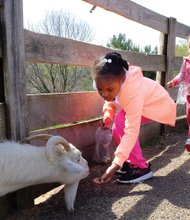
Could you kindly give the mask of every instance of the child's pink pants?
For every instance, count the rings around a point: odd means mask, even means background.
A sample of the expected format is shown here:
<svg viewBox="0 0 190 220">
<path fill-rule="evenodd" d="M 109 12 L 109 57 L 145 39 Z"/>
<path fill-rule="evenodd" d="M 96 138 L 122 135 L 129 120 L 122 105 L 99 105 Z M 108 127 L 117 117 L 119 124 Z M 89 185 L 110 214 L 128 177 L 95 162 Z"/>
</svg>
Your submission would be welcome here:
<svg viewBox="0 0 190 220">
<path fill-rule="evenodd" d="M 188 126 L 189 127 L 188 134 L 188 138 L 190 138 L 190 95 L 187 95 L 186 107 L 186 111 Z"/>
<path fill-rule="evenodd" d="M 116 146 L 118 146 L 124 133 L 125 119 L 125 114 L 124 110 L 120 110 L 116 115 L 112 129 L 113 136 Z M 133 167 L 146 168 L 148 163 L 147 162 L 145 158 L 143 157 L 142 152 L 140 145 L 138 138 L 130 154 L 128 159 L 126 161 L 131 164 L 135 166 Z M 144 124 L 152 120 L 146 118 L 142 116 L 141 123 L 141 125 Z"/>
</svg>

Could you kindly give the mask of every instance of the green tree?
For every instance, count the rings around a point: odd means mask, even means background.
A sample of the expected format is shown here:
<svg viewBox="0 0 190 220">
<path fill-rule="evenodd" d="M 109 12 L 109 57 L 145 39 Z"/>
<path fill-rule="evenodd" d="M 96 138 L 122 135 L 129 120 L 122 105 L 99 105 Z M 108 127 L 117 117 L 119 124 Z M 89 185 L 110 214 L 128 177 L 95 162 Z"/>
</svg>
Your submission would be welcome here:
<svg viewBox="0 0 190 220">
<path fill-rule="evenodd" d="M 181 41 L 180 41 L 176 44 L 175 51 L 175 55 L 178 56 L 184 56 L 188 55 L 187 41 L 185 40 Z"/>
<path fill-rule="evenodd" d="M 178 40 L 176 45 L 175 48 L 175 56 L 181 56 L 179 57 L 187 56 L 188 54 L 187 40 L 181 40 L 183 39 L 179 40 Z M 178 71 L 174 71 L 173 74 L 173 76 L 175 76 L 180 72 Z"/>
<path fill-rule="evenodd" d="M 132 40 L 131 39 L 127 39 L 125 34 L 121 34 L 121 32 L 118 36 L 114 35 L 113 36 L 109 41 L 107 44 L 107 47 L 115 49 L 119 49 L 127 51 L 138 52 L 140 52 L 140 47 L 134 44 Z"/>
<path fill-rule="evenodd" d="M 115 49 L 118 49 L 130 52 L 136 52 L 150 54 L 158 54 L 158 50 L 156 46 L 152 51 L 151 45 L 148 45 L 141 49 L 140 46 L 135 44 L 131 39 L 127 39 L 125 34 L 121 34 L 121 32 L 118 36 L 114 35 L 112 36 L 114 37 L 110 38 L 108 44 L 107 42 L 107 47 Z M 156 72 L 154 71 L 143 71 L 144 76 L 155 80 L 156 78 Z"/>
</svg>

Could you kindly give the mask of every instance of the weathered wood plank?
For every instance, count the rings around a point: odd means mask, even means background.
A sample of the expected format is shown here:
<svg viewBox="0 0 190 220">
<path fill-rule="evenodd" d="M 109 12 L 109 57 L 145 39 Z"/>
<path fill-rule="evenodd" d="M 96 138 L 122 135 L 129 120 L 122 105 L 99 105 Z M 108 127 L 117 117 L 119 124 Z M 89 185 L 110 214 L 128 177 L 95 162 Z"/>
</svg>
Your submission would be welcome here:
<svg viewBox="0 0 190 220">
<path fill-rule="evenodd" d="M 72 126 L 65 127 L 59 128 L 54 128 L 43 131 L 33 132 L 31 132 L 32 135 L 37 134 L 48 133 L 54 135 L 61 135 L 74 145 L 82 152 L 85 154 L 87 154 L 85 152 L 88 147 L 95 144 L 95 132 L 97 129 L 100 122 L 100 119 L 92 120 L 92 121 L 88 123 L 83 122 L 85 123 L 76 124 Z M 44 140 L 43 142 L 38 140 L 31 142 L 33 143 L 39 146 L 45 145 L 44 144 Z M 92 154 L 90 155 L 86 155 L 89 160 L 92 160 Z"/>
<path fill-rule="evenodd" d="M 25 30 L 25 45 L 26 61 L 31 62 L 52 63 L 56 63 L 66 65 L 72 65 L 81 66 L 92 67 L 94 62 L 98 57 L 103 56 L 107 53 L 114 50 L 104 47 L 81 42 L 59 37 L 51 36 L 43 34 L 39 34 Z M 162 71 L 165 70 L 165 62 L 164 56 L 153 55 L 149 55 L 137 53 L 118 51 L 122 54 L 123 58 L 130 62 L 131 65 L 137 65 L 142 67 L 142 69 L 146 71 L 151 70 L 155 71 L 158 70 Z"/>
<path fill-rule="evenodd" d="M 110 1 L 98 0 L 82 0 L 84 1 L 91 4 L 95 6 L 97 6 L 109 11 L 113 12 L 126 18 L 139 23 L 146 26 L 167 34 L 168 33 L 167 22 L 167 17 L 157 13 L 129 0 L 114 0 Z M 177 37 L 186 38 L 190 32 L 190 27 L 186 25 L 179 23 L 177 23 L 177 28 L 176 33 Z"/>
<path fill-rule="evenodd" d="M 166 52 L 166 34 L 165 34 L 161 32 L 160 31 L 159 42 L 158 49 L 158 53 L 159 55 L 163 55 L 165 58 Z M 165 86 L 165 81 L 166 69 L 163 71 L 157 71 L 156 77 L 156 81 L 160 83 L 163 86 Z"/>
<path fill-rule="evenodd" d="M 187 39 L 187 38 L 190 34 L 190 26 L 188 26 L 179 22 L 176 22 L 176 37 L 183 38 L 183 39 Z"/>
<path fill-rule="evenodd" d="M 3 56 L 4 78 L 5 99 L 6 107 L 6 114 L 8 133 L 8 138 L 19 140 L 24 137 L 25 137 L 28 132 L 27 129 L 27 118 L 26 111 L 27 113 L 26 102 L 26 92 L 25 69 L 24 35 L 23 28 L 23 17 L 22 10 L 23 6 L 22 4 L 22 0 L 6 0 L 3 10 L 2 14 L 3 34 Z"/>
<path fill-rule="evenodd" d="M 0 73 L 1 71 L 0 78 L 0 102 L 4 102 L 5 100 L 4 89 L 4 85 L 3 70 L 3 61 L 1 57 L 0 59 Z"/>
<path fill-rule="evenodd" d="M 0 103 L 0 140 L 4 140 L 6 137 L 6 132 L 5 117 L 5 104 L 4 103 Z"/>
<path fill-rule="evenodd" d="M 168 28 L 167 43 L 166 60 L 166 75 L 165 84 L 170 81 L 173 77 L 174 66 L 175 52 L 175 41 L 176 25 L 176 19 L 174 18 L 169 18 L 168 23 Z"/>
<path fill-rule="evenodd" d="M 52 94 L 48 94 L 28 95 L 28 110 L 29 114 L 28 115 L 29 125 L 30 131 L 34 130 L 48 127 L 53 125 L 57 125 L 75 122 L 89 119 L 98 117 L 102 115 L 102 108 L 104 100 L 99 96 L 97 92 L 77 92 L 79 93 Z"/>
<path fill-rule="evenodd" d="M 89 3 L 95 6 L 98 6 L 106 10 L 113 12 L 126 18 L 139 23 L 147 26 L 162 32 L 167 33 L 167 17 L 152 11 L 138 4 L 128 0 L 114 0 L 110 1 L 98 0 L 82 0 Z"/>
<path fill-rule="evenodd" d="M 1 15 L 3 42 L 3 66 L 4 86 L 5 96 L 6 114 L 6 118 L 7 138 L 15 140 L 19 140 L 23 138 L 28 135 L 27 116 L 27 106 L 26 91 L 25 68 L 25 61 L 24 40 L 23 17 L 23 4 L 22 0 L 4 0 L 4 6 L 1 11 L 2 15 Z M 31 190 L 26 189 L 15 193 L 16 199 L 13 201 L 15 208 L 20 209 L 31 206 L 33 202 L 31 195 Z"/>
</svg>

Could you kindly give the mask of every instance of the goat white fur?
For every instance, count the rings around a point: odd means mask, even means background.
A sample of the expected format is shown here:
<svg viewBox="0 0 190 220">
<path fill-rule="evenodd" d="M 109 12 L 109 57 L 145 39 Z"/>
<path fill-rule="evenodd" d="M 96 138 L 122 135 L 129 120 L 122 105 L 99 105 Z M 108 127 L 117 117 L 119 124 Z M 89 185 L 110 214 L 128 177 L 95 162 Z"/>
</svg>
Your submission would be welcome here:
<svg viewBox="0 0 190 220">
<path fill-rule="evenodd" d="M 11 141 L 6 141 L 0 144 L 0 197 L 6 194 L 25 187 L 28 186 L 44 183 L 57 182 L 65 184 L 64 190 L 65 194 L 65 203 L 67 210 L 72 211 L 74 210 L 74 204 L 78 187 L 79 181 L 89 175 L 89 168 L 86 160 L 82 156 L 79 150 L 71 144 L 66 141 L 63 137 L 59 136 L 52 136 L 47 142 L 46 146 L 40 147 L 34 146 L 30 144 L 21 144 L 17 142 Z"/>
</svg>

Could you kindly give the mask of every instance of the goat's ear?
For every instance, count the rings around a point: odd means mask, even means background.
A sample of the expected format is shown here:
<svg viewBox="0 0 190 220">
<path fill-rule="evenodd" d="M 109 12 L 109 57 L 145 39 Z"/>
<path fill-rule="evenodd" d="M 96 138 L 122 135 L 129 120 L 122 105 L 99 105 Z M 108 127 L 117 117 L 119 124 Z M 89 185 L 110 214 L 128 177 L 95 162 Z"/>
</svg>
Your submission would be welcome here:
<svg viewBox="0 0 190 220">
<path fill-rule="evenodd" d="M 66 152 L 63 145 L 61 144 L 57 144 L 59 145 L 55 145 L 53 149 L 53 152 L 54 156 L 60 156 L 64 154 Z"/>
<path fill-rule="evenodd" d="M 65 160 L 62 160 L 60 164 L 61 166 L 62 167 L 67 171 L 73 174 L 78 174 L 82 172 L 83 170 L 83 169 L 79 164 L 75 163 L 72 161 L 68 159 L 63 159 Z"/>
<path fill-rule="evenodd" d="M 53 164 L 57 164 L 59 161 L 60 156 L 61 156 L 66 153 L 66 152 L 63 145 L 62 144 L 58 144 L 58 145 L 51 146 L 51 145 L 46 147 L 46 154 L 49 161 Z"/>
<path fill-rule="evenodd" d="M 46 145 L 45 152 L 48 160 L 53 164 L 57 164 L 59 160 L 60 155 L 62 155 L 67 151 L 69 151 L 70 147 L 69 143 L 62 137 L 60 136 L 52 136 L 48 141 Z"/>
</svg>

